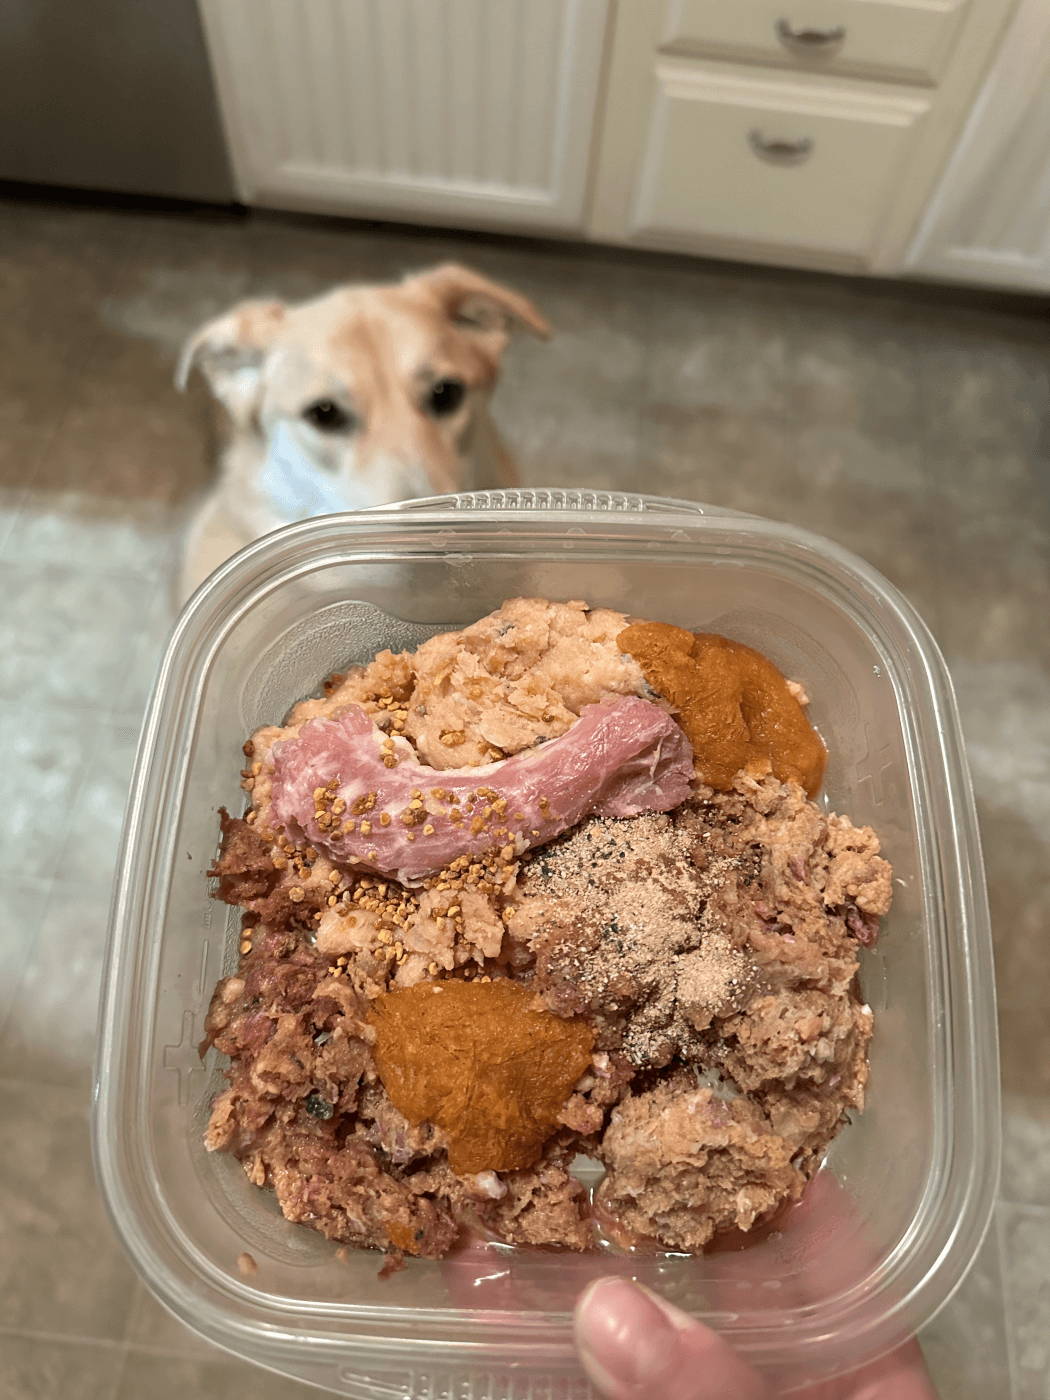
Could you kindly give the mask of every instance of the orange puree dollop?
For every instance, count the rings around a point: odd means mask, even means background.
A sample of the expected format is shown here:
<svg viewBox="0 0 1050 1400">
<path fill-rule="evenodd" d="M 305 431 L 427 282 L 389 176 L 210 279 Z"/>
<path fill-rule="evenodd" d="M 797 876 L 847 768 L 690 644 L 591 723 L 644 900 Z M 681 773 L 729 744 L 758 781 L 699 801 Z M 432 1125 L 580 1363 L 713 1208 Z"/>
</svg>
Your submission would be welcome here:
<svg viewBox="0 0 1050 1400">
<path fill-rule="evenodd" d="M 451 1168 L 459 1174 L 520 1169 L 535 1163 L 574 1085 L 590 1064 L 594 1033 L 583 1021 L 563 1019 L 536 1007 L 534 995 L 518 983 L 502 979 L 490 982 L 437 981 L 383 994 L 372 1003 L 368 1018 L 375 1029 L 374 1058 L 382 1083 L 395 1105 L 413 1125 L 427 1119 L 446 1131 Z"/>
<path fill-rule="evenodd" d="M 757 650 L 716 634 L 690 632 L 662 622 L 637 622 L 618 635 L 619 648 L 637 660 L 651 686 L 675 708 L 680 723 L 692 745 L 697 772 L 701 779 L 719 791 L 730 788 L 737 774 L 748 769 L 771 772 L 782 781 L 798 781 L 812 798 L 820 789 L 826 760 L 826 749 L 779 670 Z"/>
</svg>

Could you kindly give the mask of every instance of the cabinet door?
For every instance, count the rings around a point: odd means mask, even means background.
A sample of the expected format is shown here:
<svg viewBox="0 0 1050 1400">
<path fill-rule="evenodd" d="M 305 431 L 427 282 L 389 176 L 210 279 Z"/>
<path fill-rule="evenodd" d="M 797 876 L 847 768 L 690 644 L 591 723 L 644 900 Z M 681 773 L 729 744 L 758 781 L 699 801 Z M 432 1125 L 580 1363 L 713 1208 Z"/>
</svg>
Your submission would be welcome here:
<svg viewBox="0 0 1050 1400">
<path fill-rule="evenodd" d="M 200 0 L 241 196 L 252 204 L 451 224 L 571 230 L 581 226 L 609 0 Z"/>
<path fill-rule="evenodd" d="M 649 0 L 615 8 L 604 111 L 588 226 L 591 236 L 604 241 L 847 271 L 898 273 L 907 245 L 1015 0 L 797 0 L 776 12 L 794 32 L 846 29 L 836 52 L 790 62 L 779 38 L 774 62 L 773 0 Z M 784 159 L 764 171 L 747 159 L 753 131 Z M 805 160 L 792 161 L 785 145 L 805 142 Z M 1037 9 L 1049 0 L 1023 0 Z"/>
<path fill-rule="evenodd" d="M 0 179 L 227 203 L 236 199 L 195 0 L 93 0 L 87 5 L 64 0 L 4 0 L 0 7 Z"/>
<path fill-rule="evenodd" d="M 877 97 L 851 91 L 731 75 L 721 70 L 660 65 L 656 73 L 656 89 L 630 222 L 630 235 L 650 246 L 663 242 L 675 246 L 709 240 L 837 254 L 864 260 L 875 244 L 894 172 L 902 161 L 913 129 L 927 110 L 923 100 Z"/>
<path fill-rule="evenodd" d="M 943 72 L 962 22 L 968 0 L 747 0 L 732 4 L 724 0 L 667 0 L 660 43 L 661 52 L 725 58 L 810 70 L 926 84 L 935 83 Z"/>
<path fill-rule="evenodd" d="M 1025 0 L 1018 10 L 928 210 L 908 258 L 908 269 L 927 276 L 1050 292 L 1050 159 L 1047 135 L 1050 130 L 1050 13 L 1045 0 Z"/>
</svg>

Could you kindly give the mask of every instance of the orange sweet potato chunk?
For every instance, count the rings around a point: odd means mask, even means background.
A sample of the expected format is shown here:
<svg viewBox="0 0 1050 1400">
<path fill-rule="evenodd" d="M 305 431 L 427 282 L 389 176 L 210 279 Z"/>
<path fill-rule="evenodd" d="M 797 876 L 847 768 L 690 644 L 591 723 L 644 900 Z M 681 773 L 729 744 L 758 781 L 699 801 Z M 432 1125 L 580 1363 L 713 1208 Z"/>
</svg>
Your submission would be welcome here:
<svg viewBox="0 0 1050 1400">
<path fill-rule="evenodd" d="M 449 980 L 423 983 L 381 995 L 373 1003 L 368 1017 L 375 1030 L 374 1058 L 382 1082 L 393 1103 L 414 1124 L 427 1119 L 443 1129 L 449 1140 L 449 1163 L 457 1174 L 520 1169 L 534 1164 L 555 1127 L 558 1114 L 590 1062 L 594 1036 L 590 1027 L 580 1020 L 567 1020 L 534 1007 L 534 996 L 520 984 L 504 979 L 488 982 Z"/>
</svg>

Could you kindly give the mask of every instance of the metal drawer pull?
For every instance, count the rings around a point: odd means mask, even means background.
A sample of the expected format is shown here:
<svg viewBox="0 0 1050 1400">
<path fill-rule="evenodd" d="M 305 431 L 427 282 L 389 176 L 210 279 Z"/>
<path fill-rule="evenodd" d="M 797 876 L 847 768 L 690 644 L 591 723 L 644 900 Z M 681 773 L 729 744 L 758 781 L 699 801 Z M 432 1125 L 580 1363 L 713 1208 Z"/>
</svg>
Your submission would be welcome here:
<svg viewBox="0 0 1050 1400">
<path fill-rule="evenodd" d="M 796 28 L 787 18 L 781 18 L 776 23 L 775 30 L 777 37 L 784 47 L 798 54 L 814 54 L 841 45 L 846 36 L 846 28 L 842 25 L 826 28 Z"/>
<path fill-rule="evenodd" d="M 804 137 L 794 140 L 778 140 L 765 137 L 759 129 L 753 127 L 748 134 L 748 142 L 753 152 L 761 159 L 773 164 L 782 165 L 796 165 L 805 162 L 813 152 L 814 144 L 812 138 Z"/>
</svg>

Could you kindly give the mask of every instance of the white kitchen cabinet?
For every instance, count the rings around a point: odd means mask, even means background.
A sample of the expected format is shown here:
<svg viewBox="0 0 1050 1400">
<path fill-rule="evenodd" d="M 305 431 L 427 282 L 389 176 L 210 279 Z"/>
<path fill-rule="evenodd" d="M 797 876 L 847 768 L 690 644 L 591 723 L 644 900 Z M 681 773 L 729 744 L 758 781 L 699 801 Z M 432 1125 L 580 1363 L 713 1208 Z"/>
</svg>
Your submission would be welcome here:
<svg viewBox="0 0 1050 1400">
<path fill-rule="evenodd" d="M 905 271 L 908 250 L 1017 0 L 199 0 L 241 196 L 247 203 L 427 223 L 548 233 L 629 246 L 884 275 Z M 1034 171 L 1049 116 L 1046 84 L 1033 80 L 1031 53 L 1015 58 L 1031 91 L 1030 114 L 1010 134 L 1011 148 L 985 150 L 996 206 L 1017 209 L 1015 225 L 1001 229 L 988 202 L 947 195 L 910 265 L 941 276 L 976 266 L 958 242 L 1004 239 L 1024 261 L 1045 259 L 1039 219 L 1047 194 Z M 1023 0 L 1045 27 L 1049 0 Z"/>
<path fill-rule="evenodd" d="M 609 64 L 589 231 L 603 241 L 837 270 L 891 273 L 901 270 L 905 249 L 991 55 L 1013 0 L 733 0 L 648 0 L 618 7 Z"/>
<path fill-rule="evenodd" d="M 1050 8 L 1045 0 L 1027 0 L 1019 7 L 908 255 L 908 269 L 916 273 L 951 280 L 1050 291 Z"/>
<path fill-rule="evenodd" d="M 658 45 L 662 52 L 767 64 L 794 69 L 926 84 L 937 83 L 946 68 L 967 8 L 967 0 L 821 0 L 735 0 L 669 0 Z"/>
<path fill-rule="evenodd" d="M 249 204 L 463 225 L 581 232 L 609 6 L 608 0 L 199 0 L 241 197 Z"/>
<path fill-rule="evenodd" d="M 730 243 L 737 240 L 778 249 L 810 250 L 868 258 L 876 245 L 894 174 L 929 105 L 923 99 L 887 99 L 849 90 L 766 80 L 714 67 L 661 63 L 656 70 L 656 88 L 628 226 L 629 237 L 652 246 L 705 238 Z"/>
</svg>

